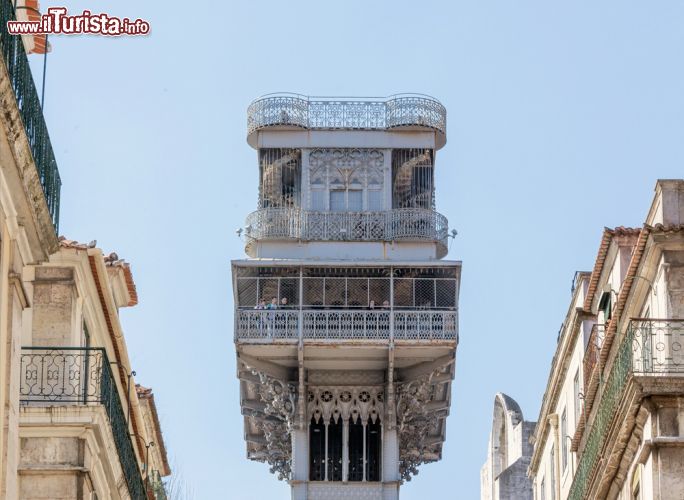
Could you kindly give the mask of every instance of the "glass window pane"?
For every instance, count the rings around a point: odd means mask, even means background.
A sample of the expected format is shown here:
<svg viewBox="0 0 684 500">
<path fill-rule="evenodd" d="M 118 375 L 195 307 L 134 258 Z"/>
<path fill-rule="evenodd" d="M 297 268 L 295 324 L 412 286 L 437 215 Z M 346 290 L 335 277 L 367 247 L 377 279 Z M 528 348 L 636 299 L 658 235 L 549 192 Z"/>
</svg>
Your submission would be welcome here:
<svg viewBox="0 0 684 500">
<path fill-rule="evenodd" d="M 364 429 L 361 423 L 361 419 L 357 418 L 356 422 L 350 420 L 349 427 L 349 460 L 348 481 L 362 481 L 363 477 L 363 431 Z"/>
<path fill-rule="evenodd" d="M 328 425 L 328 481 L 342 481 L 342 432 L 342 418 L 338 418 L 337 424 L 332 417 Z"/>
<path fill-rule="evenodd" d="M 348 211 L 363 211 L 363 190 L 348 190 Z"/>
<path fill-rule="evenodd" d="M 330 193 L 330 211 L 343 211 L 346 209 L 345 204 L 345 191 L 341 190 L 331 190 Z"/>
<path fill-rule="evenodd" d="M 326 211 L 325 200 L 325 191 L 321 190 L 311 190 L 311 209 L 315 211 Z"/>
<path fill-rule="evenodd" d="M 368 435 L 366 440 L 367 446 L 367 450 L 366 477 L 367 481 L 380 481 L 381 446 L 381 424 L 379 420 L 376 423 L 368 422 L 366 427 Z"/>
<path fill-rule="evenodd" d="M 384 210 L 383 197 L 383 192 L 379 190 L 370 190 L 368 193 L 368 211 L 380 211 Z"/>
<path fill-rule="evenodd" d="M 317 424 L 313 417 L 309 429 L 310 469 L 310 480 L 315 481 L 323 481 L 325 477 L 325 427 L 321 418 Z"/>
</svg>

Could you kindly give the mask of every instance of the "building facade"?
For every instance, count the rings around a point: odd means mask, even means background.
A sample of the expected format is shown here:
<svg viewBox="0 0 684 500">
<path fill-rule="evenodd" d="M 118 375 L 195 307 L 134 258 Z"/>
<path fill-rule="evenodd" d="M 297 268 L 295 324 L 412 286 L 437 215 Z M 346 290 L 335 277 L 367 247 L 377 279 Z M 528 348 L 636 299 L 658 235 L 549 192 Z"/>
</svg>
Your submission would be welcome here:
<svg viewBox="0 0 684 500">
<path fill-rule="evenodd" d="M 113 254 L 105 255 L 94 244 L 84 245 L 57 237 L 61 180 L 22 38 L 7 35 L 7 21 L 15 18 L 15 2 L 0 0 L 0 108 L 0 243 L 0 498 L 29 500 L 160 499 L 166 498 L 157 477 L 170 474 L 152 395 L 137 393 L 119 317 L 119 309 L 137 304 L 137 295 L 129 265 Z"/>
<path fill-rule="evenodd" d="M 571 303 L 561 331 L 538 421 L 533 437 L 534 449 L 529 471 L 536 499 L 561 499 L 680 500 L 684 498 L 684 311 L 684 180 L 659 180 L 655 189 L 655 197 L 642 227 L 605 229 L 593 271 L 576 275 Z"/>
<path fill-rule="evenodd" d="M 517 402 L 503 393 L 499 393 L 495 396 L 492 426 L 489 441 L 487 459 L 481 470 L 481 500 L 533 500 L 532 484 L 527 474 L 532 452 L 532 447 L 530 440 L 536 422 L 525 421 L 521 410 Z"/>
<path fill-rule="evenodd" d="M 440 103 L 426 96 L 404 95 L 381 99 L 311 98 L 289 94 L 264 96 L 248 107 L 248 144 L 257 150 L 259 177 L 259 204 L 239 233 L 244 237 L 248 259 L 232 261 L 235 314 L 235 340 L 247 458 L 268 463 L 272 472 L 291 485 L 293 499 L 361 498 L 390 500 L 398 498 L 401 483 L 416 474 L 419 465 L 441 459 L 458 339 L 458 298 L 461 263 L 441 260 L 447 254 L 449 236 L 446 219 L 435 210 L 435 154 L 446 142 L 446 111 Z"/>
</svg>

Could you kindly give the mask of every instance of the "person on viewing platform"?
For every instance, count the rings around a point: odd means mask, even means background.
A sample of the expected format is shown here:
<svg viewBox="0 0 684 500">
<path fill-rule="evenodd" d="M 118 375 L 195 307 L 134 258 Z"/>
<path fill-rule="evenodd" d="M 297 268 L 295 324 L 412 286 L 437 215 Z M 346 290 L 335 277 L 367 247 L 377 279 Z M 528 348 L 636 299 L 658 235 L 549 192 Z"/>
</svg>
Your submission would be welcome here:
<svg viewBox="0 0 684 500">
<path fill-rule="evenodd" d="M 283 297 L 281 300 L 281 308 L 287 308 L 288 306 L 288 301 L 287 297 Z"/>
<path fill-rule="evenodd" d="M 266 309 L 278 309 L 278 305 L 277 298 L 275 297 L 273 297 L 271 301 L 266 307 Z"/>
<path fill-rule="evenodd" d="M 260 310 L 266 309 L 266 303 L 265 299 L 261 298 L 253 309 Z"/>
</svg>

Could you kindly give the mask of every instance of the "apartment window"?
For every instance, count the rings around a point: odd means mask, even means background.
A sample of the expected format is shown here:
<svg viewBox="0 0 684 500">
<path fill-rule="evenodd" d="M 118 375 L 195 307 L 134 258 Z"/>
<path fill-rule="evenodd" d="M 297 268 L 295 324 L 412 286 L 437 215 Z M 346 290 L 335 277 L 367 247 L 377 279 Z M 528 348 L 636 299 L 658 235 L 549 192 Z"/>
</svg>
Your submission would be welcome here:
<svg viewBox="0 0 684 500">
<path fill-rule="evenodd" d="M 561 418 L 561 442 L 562 452 L 561 454 L 562 470 L 565 471 L 567 464 L 567 460 L 568 450 L 567 445 L 568 441 L 566 437 L 568 435 L 567 430 L 567 409 L 564 409 Z"/>
<path fill-rule="evenodd" d="M 603 324 L 607 324 L 611 318 L 612 310 L 612 301 L 611 292 L 604 292 L 600 300 L 598 307 L 599 311 L 603 313 Z"/>
<path fill-rule="evenodd" d="M 555 492 L 556 488 L 555 481 L 556 483 L 555 470 L 555 450 L 552 445 L 550 453 L 550 469 L 549 473 L 550 481 L 550 499 L 555 500 Z"/>
<path fill-rule="evenodd" d="M 581 404 L 580 403 L 580 378 L 579 367 L 575 374 L 573 382 L 573 387 L 574 409 L 574 423 L 575 427 L 577 426 L 579 421 L 580 415 Z M 561 436 L 562 439 L 565 439 L 565 436 Z"/>
</svg>

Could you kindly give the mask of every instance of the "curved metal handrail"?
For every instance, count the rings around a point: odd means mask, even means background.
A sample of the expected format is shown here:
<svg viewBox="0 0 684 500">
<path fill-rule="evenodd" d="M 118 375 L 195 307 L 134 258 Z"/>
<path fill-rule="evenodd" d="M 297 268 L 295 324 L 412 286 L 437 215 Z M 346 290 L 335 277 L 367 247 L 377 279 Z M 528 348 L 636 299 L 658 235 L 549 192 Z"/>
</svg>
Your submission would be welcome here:
<svg viewBox="0 0 684 500">
<path fill-rule="evenodd" d="M 274 93 L 257 98 L 248 106 L 248 142 L 255 132 L 270 127 L 333 130 L 385 130 L 416 127 L 434 130 L 438 135 L 438 147 L 442 147 L 446 141 L 446 108 L 436 99 L 428 95 L 404 93 L 382 98 L 368 97 L 315 97 L 292 93 Z"/>
<path fill-rule="evenodd" d="M 307 211 L 296 208 L 266 208 L 250 213 L 246 220 L 248 247 L 253 241 L 293 239 L 307 241 L 433 241 L 438 245 L 438 257 L 444 257 L 448 250 L 448 220 L 444 215 L 432 210 L 413 208 L 395 209 L 386 211 L 334 212 Z"/>
</svg>

